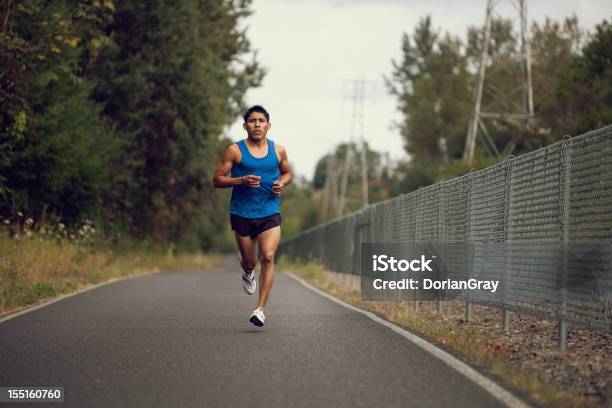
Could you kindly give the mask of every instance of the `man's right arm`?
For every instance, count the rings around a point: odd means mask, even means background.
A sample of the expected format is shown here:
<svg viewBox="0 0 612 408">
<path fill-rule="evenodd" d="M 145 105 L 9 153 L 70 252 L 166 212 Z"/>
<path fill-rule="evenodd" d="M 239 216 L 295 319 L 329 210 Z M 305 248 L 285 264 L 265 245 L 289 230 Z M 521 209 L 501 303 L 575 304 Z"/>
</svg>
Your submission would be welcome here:
<svg viewBox="0 0 612 408">
<path fill-rule="evenodd" d="M 221 162 L 217 168 L 212 181 L 215 188 L 223 188 L 232 187 L 236 185 L 247 185 L 250 187 L 259 187 L 260 183 L 260 176 L 249 175 L 233 178 L 228 176 L 234 164 L 240 157 L 240 151 L 237 145 L 233 144 L 228 147 L 225 151 Z"/>
<path fill-rule="evenodd" d="M 228 147 L 225 151 L 222 158 L 221 162 L 215 171 L 215 174 L 212 180 L 214 188 L 224 188 L 231 187 L 235 185 L 243 184 L 243 178 L 241 177 L 236 178 L 228 177 L 229 172 L 230 173 L 233 166 L 234 162 L 237 158 L 237 146 L 234 144 Z"/>
</svg>

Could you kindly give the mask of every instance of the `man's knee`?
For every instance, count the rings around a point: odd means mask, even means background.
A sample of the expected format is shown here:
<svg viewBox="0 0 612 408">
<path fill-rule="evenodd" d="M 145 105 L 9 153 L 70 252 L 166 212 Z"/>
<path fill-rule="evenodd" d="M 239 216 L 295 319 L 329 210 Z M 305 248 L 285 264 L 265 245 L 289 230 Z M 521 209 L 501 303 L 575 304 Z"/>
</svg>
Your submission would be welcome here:
<svg viewBox="0 0 612 408">
<path fill-rule="evenodd" d="M 263 263 L 273 263 L 274 261 L 275 252 L 273 251 L 262 251 L 260 254 L 260 261 Z"/>
</svg>

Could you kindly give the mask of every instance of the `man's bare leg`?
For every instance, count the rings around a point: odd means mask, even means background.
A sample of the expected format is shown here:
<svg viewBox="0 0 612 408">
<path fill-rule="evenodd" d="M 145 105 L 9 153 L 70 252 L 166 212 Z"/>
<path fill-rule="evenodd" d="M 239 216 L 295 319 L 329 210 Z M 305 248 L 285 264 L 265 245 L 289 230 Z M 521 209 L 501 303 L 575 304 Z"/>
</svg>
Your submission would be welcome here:
<svg viewBox="0 0 612 408">
<path fill-rule="evenodd" d="M 259 294 L 259 301 L 257 305 L 258 308 L 264 309 L 271 289 L 273 284 L 275 272 L 274 267 L 274 257 L 280 241 L 281 235 L 281 230 L 280 226 L 278 226 L 267 230 L 258 235 L 257 239 L 259 246 L 261 268 Z"/>
<path fill-rule="evenodd" d="M 241 266 L 245 272 L 253 271 L 257 263 L 256 249 L 257 240 L 250 237 L 249 236 L 243 237 L 235 233 L 236 240 L 241 256 Z"/>
</svg>

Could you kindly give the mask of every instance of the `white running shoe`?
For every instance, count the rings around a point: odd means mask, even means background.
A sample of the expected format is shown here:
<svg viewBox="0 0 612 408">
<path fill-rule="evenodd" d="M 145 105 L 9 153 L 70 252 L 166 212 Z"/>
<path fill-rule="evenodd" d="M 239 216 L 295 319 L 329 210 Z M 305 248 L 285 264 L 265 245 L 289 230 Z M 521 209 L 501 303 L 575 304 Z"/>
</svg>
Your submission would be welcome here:
<svg viewBox="0 0 612 408">
<path fill-rule="evenodd" d="M 249 319 L 249 322 L 258 327 L 260 327 L 264 326 L 265 316 L 263 310 L 259 308 L 256 308 L 252 313 Z"/>
<path fill-rule="evenodd" d="M 252 295 L 253 295 L 256 289 L 256 283 L 254 271 L 253 269 L 250 273 L 246 272 L 243 272 L 242 277 L 242 284 L 243 288 L 247 294 Z"/>
</svg>

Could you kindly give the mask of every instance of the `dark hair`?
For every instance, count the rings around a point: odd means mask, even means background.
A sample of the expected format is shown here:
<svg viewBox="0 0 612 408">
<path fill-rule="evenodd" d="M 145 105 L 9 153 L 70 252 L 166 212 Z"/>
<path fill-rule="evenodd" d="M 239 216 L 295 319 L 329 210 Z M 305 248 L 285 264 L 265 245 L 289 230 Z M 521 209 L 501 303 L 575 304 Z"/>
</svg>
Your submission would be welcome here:
<svg viewBox="0 0 612 408">
<path fill-rule="evenodd" d="M 253 112 L 257 112 L 261 113 L 265 116 L 267 121 L 269 122 L 270 118 L 269 114 L 262 106 L 258 105 L 254 105 L 247 110 L 243 116 L 244 120 L 245 124 L 246 123 L 249 117 Z"/>
</svg>

